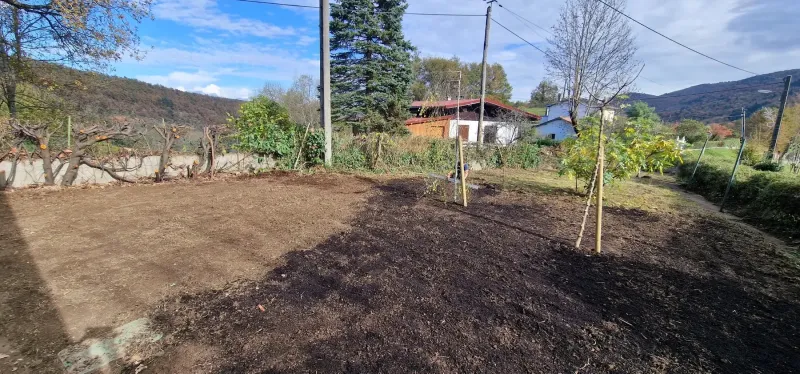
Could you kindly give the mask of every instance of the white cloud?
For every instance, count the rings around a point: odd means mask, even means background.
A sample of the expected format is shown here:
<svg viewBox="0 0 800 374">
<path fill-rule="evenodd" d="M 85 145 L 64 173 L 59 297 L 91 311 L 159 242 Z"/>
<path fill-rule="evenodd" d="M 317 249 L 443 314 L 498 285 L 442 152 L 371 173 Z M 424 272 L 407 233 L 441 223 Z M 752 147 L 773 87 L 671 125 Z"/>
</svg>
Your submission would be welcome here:
<svg viewBox="0 0 800 374">
<path fill-rule="evenodd" d="M 160 0 L 153 7 L 153 14 L 157 19 L 168 20 L 205 30 L 219 30 L 241 35 L 250 35 L 262 37 L 275 37 L 296 35 L 298 31 L 291 27 L 280 27 L 259 20 L 239 17 L 224 13 L 217 5 L 217 1 L 213 0 Z"/>
<path fill-rule="evenodd" d="M 153 84 L 157 84 L 170 87 L 182 87 L 192 85 L 200 85 L 215 82 L 217 79 L 215 74 L 205 71 L 200 70 L 193 73 L 178 71 L 172 72 L 165 76 L 159 75 L 149 75 L 137 76 L 136 79 Z"/>
<path fill-rule="evenodd" d="M 221 87 L 214 84 L 210 84 L 204 87 L 195 87 L 192 91 L 204 93 L 208 95 L 231 98 L 240 99 L 248 99 L 253 95 L 253 91 L 251 89 L 242 87 Z"/>
<path fill-rule="evenodd" d="M 211 82 L 218 82 L 222 76 L 236 72 L 228 69 L 212 72 L 204 71 L 190 72 L 178 71 L 172 72 L 166 75 L 151 75 L 137 76 L 136 79 L 153 84 L 158 84 L 184 91 L 197 92 L 215 96 L 239 99 L 247 99 L 253 95 L 253 89 L 245 87 L 221 86 Z M 192 87 L 190 90 L 185 87 Z"/>
<path fill-rule="evenodd" d="M 796 0 L 770 0 L 774 3 L 767 7 L 753 5 L 762 3 L 755 0 L 629 0 L 626 13 L 661 32 L 692 47 L 719 59 L 755 72 L 766 73 L 798 67 L 795 59 L 786 57 L 800 55 L 800 43 L 796 33 L 786 32 L 800 16 L 800 8 Z M 631 24 L 639 47 L 638 57 L 647 65 L 642 75 L 657 83 L 640 80 L 637 84 L 639 91 L 656 94 L 675 90 L 698 84 L 744 79 L 751 75 L 718 64 L 672 43 L 637 25 Z M 407 15 L 404 20 L 404 33 L 424 56 L 460 57 L 464 61 L 477 62 L 481 60 L 485 17 L 431 17 Z M 541 53 L 526 44 L 496 24 L 492 24 L 490 39 L 489 62 L 501 62 L 505 67 L 514 90 L 513 99 L 527 99 L 531 90 L 546 76 L 545 61 Z M 548 2 L 521 0 L 502 0 L 504 8 L 494 7 L 493 18 L 529 41 L 546 50 L 547 45 L 544 32 L 512 15 L 510 10 L 549 30 L 555 21 L 563 2 Z M 428 12 L 486 14 L 486 4 L 479 2 L 459 2 L 444 0 L 409 0 L 409 12 Z M 770 41 L 781 40 L 782 49 L 774 50 Z M 755 16 L 759 20 L 758 26 L 746 23 Z M 760 37 L 761 43 L 753 42 L 754 35 Z"/>
</svg>

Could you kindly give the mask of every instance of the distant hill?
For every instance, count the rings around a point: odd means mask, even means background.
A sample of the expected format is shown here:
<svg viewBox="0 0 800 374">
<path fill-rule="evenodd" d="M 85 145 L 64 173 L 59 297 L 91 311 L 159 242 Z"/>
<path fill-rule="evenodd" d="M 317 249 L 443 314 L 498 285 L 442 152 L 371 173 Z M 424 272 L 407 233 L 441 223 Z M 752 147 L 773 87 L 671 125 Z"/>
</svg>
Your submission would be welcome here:
<svg viewBox="0 0 800 374">
<path fill-rule="evenodd" d="M 800 69 L 796 69 L 755 76 L 737 81 L 699 85 L 657 96 L 640 93 L 631 93 L 628 101 L 643 101 L 656 108 L 657 113 L 666 121 L 677 121 L 683 119 L 694 119 L 706 122 L 720 122 L 729 121 L 729 117 L 739 115 L 743 106 L 748 113 L 752 113 L 766 106 L 778 106 L 783 88 L 782 79 L 789 74 L 793 76 L 792 88 L 790 92 L 790 97 L 800 93 Z M 770 89 L 772 93 L 759 93 L 760 89 Z"/>
<path fill-rule="evenodd" d="M 225 123 L 228 113 L 236 114 L 242 101 L 182 91 L 158 85 L 151 84 L 132 79 L 82 71 L 48 63 L 46 67 L 38 66 L 39 71 L 46 71 L 46 76 L 61 85 L 69 85 L 76 81 L 81 83 L 82 89 L 71 89 L 59 95 L 68 103 L 78 117 L 103 119 L 114 116 L 122 116 L 159 121 L 163 118 L 168 122 L 200 128 L 204 126 Z"/>
</svg>

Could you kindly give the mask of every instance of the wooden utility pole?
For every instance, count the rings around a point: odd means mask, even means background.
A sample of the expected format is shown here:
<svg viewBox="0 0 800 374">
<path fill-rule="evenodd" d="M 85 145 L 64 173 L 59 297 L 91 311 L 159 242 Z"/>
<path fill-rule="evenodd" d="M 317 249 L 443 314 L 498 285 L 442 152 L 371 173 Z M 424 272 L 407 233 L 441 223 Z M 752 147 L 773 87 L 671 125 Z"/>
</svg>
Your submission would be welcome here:
<svg viewBox="0 0 800 374">
<path fill-rule="evenodd" d="M 330 65 L 330 38 L 329 27 L 330 13 L 329 0 L 320 0 L 320 74 L 321 96 L 320 108 L 321 122 L 324 128 L 325 144 L 325 152 L 324 161 L 326 166 L 332 166 L 332 131 L 331 108 Z"/>
<path fill-rule="evenodd" d="M 487 58 L 489 42 L 490 28 L 491 24 L 492 4 L 497 0 L 490 0 L 487 9 L 485 32 L 485 36 L 483 48 L 483 55 L 482 64 L 480 101 L 479 118 L 477 140 L 479 148 L 483 143 L 484 117 L 486 89 L 487 71 Z"/>
<path fill-rule="evenodd" d="M 783 115 L 790 89 L 792 77 L 791 75 L 784 77 L 784 90 L 781 99 L 781 101 L 776 120 L 773 131 L 772 139 L 770 145 L 767 155 L 768 159 L 771 160 L 775 158 L 775 151 L 779 135 Z"/>
</svg>

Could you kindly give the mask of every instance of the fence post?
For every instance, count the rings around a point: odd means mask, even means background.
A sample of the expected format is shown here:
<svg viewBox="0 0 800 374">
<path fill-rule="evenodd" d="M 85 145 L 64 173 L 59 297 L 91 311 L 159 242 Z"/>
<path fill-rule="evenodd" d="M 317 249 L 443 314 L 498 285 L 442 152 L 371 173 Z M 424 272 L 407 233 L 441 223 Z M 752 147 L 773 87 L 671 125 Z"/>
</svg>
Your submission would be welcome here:
<svg viewBox="0 0 800 374">
<path fill-rule="evenodd" d="M 731 187 L 734 182 L 736 173 L 737 170 L 742 157 L 743 151 L 745 147 L 746 139 L 742 138 L 742 140 L 739 152 L 728 184 L 725 191 L 723 199 L 720 206 L 720 212 L 723 212 L 724 206 L 729 195 Z"/>
<path fill-rule="evenodd" d="M 692 182 L 699 165 L 700 162 L 703 156 L 710 138 L 710 136 L 707 136 L 707 138 L 704 143 L 692 174 L 689 180 L 690 184 Z"/>
<path fill-rule="evenodd" d="M 461 138 L 459 134 L 458 139 L 459 156 L 460 180 L 462 194 L 463 206 L 467 208 L 467 201 L 466 184 L 465 180 L 466 178 L 465 173 L 465 169 L 463 149 L 463 144 Z"/>
</svg>

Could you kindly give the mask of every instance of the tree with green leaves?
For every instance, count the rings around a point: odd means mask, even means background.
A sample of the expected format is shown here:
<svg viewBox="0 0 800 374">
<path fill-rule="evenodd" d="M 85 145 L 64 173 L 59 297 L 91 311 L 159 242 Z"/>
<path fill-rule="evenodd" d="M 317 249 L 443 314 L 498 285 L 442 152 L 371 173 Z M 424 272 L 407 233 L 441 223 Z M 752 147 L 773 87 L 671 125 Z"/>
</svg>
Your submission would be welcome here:
<svg viewBox="0 0 800 374">
<path fill-rule="evenodd" d="M 707 138 L 709 132 L 709 128 L 704 124 L 696 120 L 686 119 L 681 121 L 676 128 L 676 134 L 680 137 L 684 137 L 688 143 L 694 143 L 698 142 Z"/>
<path fill-rule="evenodd" d="M 237 148 L 243 151 L 265 156 L 280 158 L 291 155 L 294 149 L 296 127 L 290 120 L 287 110 L 266 96 L 259 96 L 241 105 L 238 117 L 229 117 L 228 122 L 229 126 L 235 130 L 235 137 L 238 143 Z"/>
<path fill-rule="evenodd" d="M 641 101 L 637 101 L 632 104 L 626 109 L 626 114 L 628 118 L 632 121 L 645 121 L 653 123 L 657 123 L 661 122 L 661 118 L 656 112 L 655 108 L 650 106 L 646 103 Z"/>
<path fill-rule="evenodd" d="M 537 87 L 531 92 L 531 98 L 529 104 L 533 107 L 543 107 L 556 102 L 559 96 L 559 88 L 556 84 L 549 80 L 546 79 L 541 81 Z"/>
<path fill-rule="evenodd" d="M 331 42 L 332 60 L 331 77 L 333 117 L 335 123 L 352 125 L 355 132 L 399 132 L 404 131 L 403 122 L 408 116 L 409 96 L 412 80 L 412 54 L 414 47 L 404 37 L 402 30 L 402 19 L 407 7 L 406 0 L 341 0 L 331 5 Z"/>
</svg>

